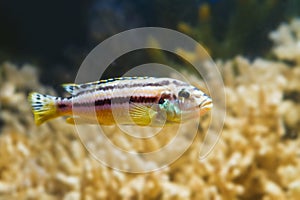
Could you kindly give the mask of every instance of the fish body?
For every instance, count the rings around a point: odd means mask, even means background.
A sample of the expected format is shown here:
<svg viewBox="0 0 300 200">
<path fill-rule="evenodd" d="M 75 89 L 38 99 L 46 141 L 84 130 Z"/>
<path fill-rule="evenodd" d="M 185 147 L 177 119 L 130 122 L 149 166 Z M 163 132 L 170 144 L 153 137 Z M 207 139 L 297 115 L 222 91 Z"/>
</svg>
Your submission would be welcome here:
<svg viewBox="0 0 300 200">
<path fill-rule="evenodd" d="M 66 120 L 70 124 L 91 123 L 97 123 L 103 125 L 112 125 L 117 123 L 127 125 L 157 126 L 161 126 L 165 124 L 179 123 L 184 122 L 203 114 L 212 108 L 212 101 L 210 97 L 197 88 L 185 82 L 174 79 L 168 78 L 140 77 L 122 77 L 81 84 L 64 84 L 63 87 L 71 96 L 66 98 L 58 97 L 36 93 L 30 93 L 28 99 L 31 104 L 36 124 L 39 125 L 48 120 L 61 116 L 69 116 Z"/>
</svg>

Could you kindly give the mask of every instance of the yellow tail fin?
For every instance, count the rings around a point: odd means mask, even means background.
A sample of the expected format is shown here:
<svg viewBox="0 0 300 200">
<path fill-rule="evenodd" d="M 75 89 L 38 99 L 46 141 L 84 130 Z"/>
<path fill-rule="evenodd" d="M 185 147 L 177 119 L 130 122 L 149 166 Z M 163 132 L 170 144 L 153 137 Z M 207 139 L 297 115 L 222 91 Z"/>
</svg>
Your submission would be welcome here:
<svg viewBox="0 0 300 200">
<path fill-rule="evenodd" d="M 32 112 L 33 112 L 36 125 L 39 125 L 48 120 L 59 116 L 57 112 L 56 101 L 56 97 L 51 96 L 49 95 L 45 95 L 33 92 L 29 94 L 28 99 L 31 104 L 32 108 Z"/>
</svg>

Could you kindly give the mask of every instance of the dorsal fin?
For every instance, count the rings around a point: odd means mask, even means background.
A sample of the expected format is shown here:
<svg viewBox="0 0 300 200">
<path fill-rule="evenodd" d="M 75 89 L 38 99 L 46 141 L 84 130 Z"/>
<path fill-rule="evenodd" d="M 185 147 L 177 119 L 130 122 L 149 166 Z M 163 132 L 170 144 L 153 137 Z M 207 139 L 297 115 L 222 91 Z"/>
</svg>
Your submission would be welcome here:
<svg viewBox="0 0 300 200">
<path fill-rule="evenodd" d="M 114 81 L 125 80 L 131 80 L 142 79 L 146 79 L 150 77 L 118 77 L 116 78 L 111 78 L 88 83 L 78 84 L 71 83 L 67 84 L 63 84 L 62 86 L 66 91 L 72 95 L 76 95 L 81 92 L 91 90 L 97 89 L 105 84 L 113 83 Z"/>
<path fill-rule="evenodd" d="M 66 91 L 72 95 L 76 95 L 80 90 L 79 85 L 73 83 L 69 83 L 67 84 L 62 84 L 62 86 Z"/>
</svg>

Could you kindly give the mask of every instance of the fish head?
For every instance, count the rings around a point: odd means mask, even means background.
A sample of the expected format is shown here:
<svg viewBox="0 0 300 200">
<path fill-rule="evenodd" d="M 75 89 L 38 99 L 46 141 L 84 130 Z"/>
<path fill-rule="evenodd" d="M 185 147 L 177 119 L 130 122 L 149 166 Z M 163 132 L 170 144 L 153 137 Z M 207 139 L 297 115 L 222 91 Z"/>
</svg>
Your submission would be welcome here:
<svg viewBox="0 0 300 200">
<path fill-rule="evenodd" d="M 184 122 L 197 118 L 201 116 L 211 109 L 213 105 L 212 100 L 209 96 L 199 89 L 187 83 L 176 80 L 174 81 L 172 86 L 169 85 L 160 95 L 159 106 L 160 110 L 165 114 L 167 121 L 173 123 Z M 157 116 L 160 116 L 159 111 Z M 160 117 L 157 118 L 160 119 Z"/>
<path fill-rule="evenodd" d="M 176 91 L 175 93 L 176 97 L 176 101 L 180 110 L 182 115 L 192 113 L 196 113 L 200 114 L 200 116 L 204 114 L 208 111 L 211 110 L 213 105 L 212 100 L 209 96 L 199 89 L 191 85 L 186 85 L 184 86 L 176 87 Z"/>
</svg>

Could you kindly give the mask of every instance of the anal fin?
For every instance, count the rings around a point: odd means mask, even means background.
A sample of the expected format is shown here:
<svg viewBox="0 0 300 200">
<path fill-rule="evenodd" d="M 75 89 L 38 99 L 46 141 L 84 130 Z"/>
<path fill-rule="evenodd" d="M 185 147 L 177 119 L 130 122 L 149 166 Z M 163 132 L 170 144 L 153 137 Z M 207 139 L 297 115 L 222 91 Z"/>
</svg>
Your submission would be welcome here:
<svg viewBox="0 0 300 200">
<path fill-rule="evenodd" d="M 90 119 L 78 117 L 68 117 L 66 120 L 67 123 L 74 125 L 77 124 L 75 125 L 86 124 L 99 124 L 98 120 L 94 119 Z"/>
</svg>

